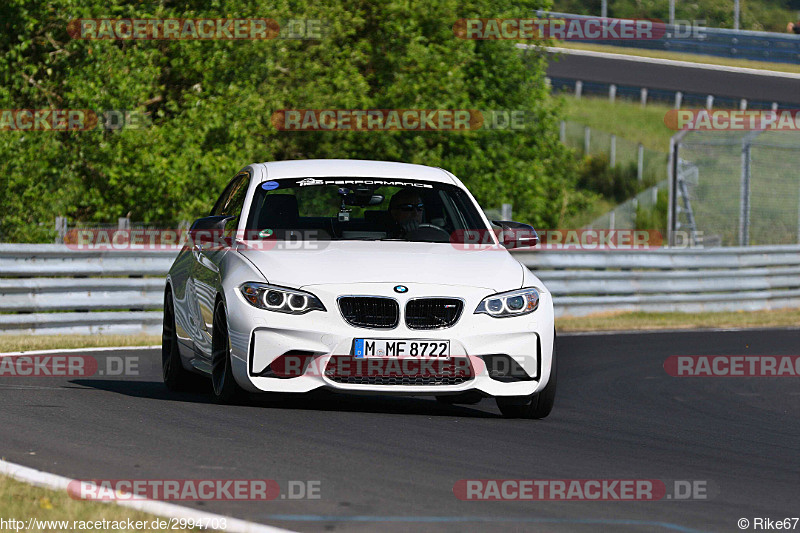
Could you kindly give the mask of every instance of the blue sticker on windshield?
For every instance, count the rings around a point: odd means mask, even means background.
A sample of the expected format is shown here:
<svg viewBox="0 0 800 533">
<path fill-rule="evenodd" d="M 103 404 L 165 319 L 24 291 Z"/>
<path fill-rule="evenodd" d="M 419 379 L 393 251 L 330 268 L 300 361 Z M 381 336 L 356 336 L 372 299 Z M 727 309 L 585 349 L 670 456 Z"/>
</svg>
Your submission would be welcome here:
<svg viewBox="0 0 800 533">
<path fill-rule="evenodd" d="M 261 188 L 264 190 L 272 190 L 276 189 L 281 185 L 276 181 L 270 181 L 262 183 Z"/>
</svg>

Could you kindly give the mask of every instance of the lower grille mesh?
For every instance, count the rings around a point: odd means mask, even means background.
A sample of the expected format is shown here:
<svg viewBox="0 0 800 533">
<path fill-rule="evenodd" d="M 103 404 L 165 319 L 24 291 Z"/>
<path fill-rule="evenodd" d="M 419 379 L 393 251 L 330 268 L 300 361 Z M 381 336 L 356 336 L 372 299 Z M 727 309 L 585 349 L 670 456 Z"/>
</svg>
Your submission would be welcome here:
<svg viewBox="0 0 800 533">
<path fill-rule="evenodd" d="M 441 386 L 456 385 L 467 382 L 475 376 L 469 359 L 463 357 L 442 361 L 437 361 L 427 366 L 422 362 L 418 360 L 381 358 L 380 360 L 356 358 L 349 356 L 334 356 L 329 360 L 324 373 L 327 378 L 337 383 L 356 385 L 394 385 L 417 386 Z M 403 361 L 409 361 L 405 366 Z"/>
</svg>

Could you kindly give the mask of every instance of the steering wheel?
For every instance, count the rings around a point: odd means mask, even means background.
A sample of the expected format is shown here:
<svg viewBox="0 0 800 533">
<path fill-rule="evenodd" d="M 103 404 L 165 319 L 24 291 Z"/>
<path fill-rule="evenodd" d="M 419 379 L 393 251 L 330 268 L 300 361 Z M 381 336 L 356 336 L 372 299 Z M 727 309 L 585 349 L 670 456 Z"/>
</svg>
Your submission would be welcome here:
<svg viewBox="0 0 800 533">
<path fill-rule="evenodd" d="M 409 233 L 410 234 L 418 238 L 423 238 L 426 240 L 430 240 L 438 242 L 450 242 L 450 234 L 442 228 L 436 225 L 428 223 L 421 223 L 418 227 Z"/>
</svg>

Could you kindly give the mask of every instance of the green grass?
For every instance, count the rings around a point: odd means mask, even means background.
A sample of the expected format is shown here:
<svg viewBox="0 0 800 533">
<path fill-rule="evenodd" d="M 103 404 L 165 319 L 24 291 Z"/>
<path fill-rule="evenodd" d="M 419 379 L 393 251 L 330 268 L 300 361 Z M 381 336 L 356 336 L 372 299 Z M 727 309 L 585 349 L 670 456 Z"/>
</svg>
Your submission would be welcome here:
<svg viewBox="0 0 800 533">
<path fill-rule="evenodd" d="M 579 155 L 584 153 L 583 136 L 583 125 L 591 128 L 590 154 L 609 153 L 610 133 L 617 136 L 616 160 L 618 165 L 635 165 L 637 160 L 637 146 L 639 142 L 645 147 L 644 158 L 644 183 L 656 183 L 666 179 L 667 154 L 671 135 L 675 132 L 667 128 L 663 121 L 664 115 L 672 108 L 664 105 L 652 104 L 643 109 L 640 104 L 620 99 L 611 104 L 607 99 L 592 97 L 584 97 L 579 100 L 570 95 L 563 95 L 562 100 L 566 123 L 565 143 L 576 150 Z M 615 207 L 617 203 L 600 198 L 585 210 L 564 222 L 563 227 L 576 228 L 583 227 Z"/>
<path fill-rule="evenodd" d="M 633 312 L 617 313 L 606 313 L 583 317 L 567 317 L 556 319 L 557 331 L 572 332 L 677 329 L 722 328 L 750 328 L 797 327 L 800 323 L 800 309 L 786 309 L 784 310 L 744 312 L 664 313 Z"/>
<path fill-rule="evenodd" d="M 748 68 L 793 73 L 800 73 L 800 65 L 785 63 L 773 63 L 742 59 L 727 58 L 694 54 L 645 49 L 641 49 L 589 43 L 573 42 L 559 42 L 555 46 L 564 48 L 613 53 L 643 57 L 667 59 L 696 63 Z"/>
<path fill-rule="evenodd" d="M 601 197 L 600 197 L 586 209 L 572 217 L 565 220 L 562 224 L 564 228 L 573 229 L 581 228 L 589 224 L 594 220 L 606 213 L 615 207 L 617 204 Z"/>
<path fill-rule="evenodd" d="M 793 244 L 797 243 L 798 205 L 798 189 L 796 155 L 800 149 L 800 144 L 794 132 L 767 132 L 756 137 L 751 153 L 750 244 Z M 705 132 L 692 134 L 686 137 L 681 148 L 681 158 L 696 165 L 699 170 L 699 183 L 690 189 L 694 214 L 700 228 L 708 236 L 715 235 L 721 237 L 723 246 L 738 245 L 738 224 L 740 208 L 741 152 L 742 132 Z"/>
<path fill-rule="evenodd" d="M 616 135 L 634 143 L 641 143 L 648 149 L 668 154 L 670 138 L 677 132 L 668 128 L 664 122 L 665 114 L 673 108 L 667 105 L 650 103 L 643 109 L 639 103 L 619 99 L 612 104 L 607 98 L 585 97 L 578 99 L 571 95 L 563 95 L 564 118 L 569 121 L 574 121 L 594 129 Z"/>
<path fill-rule="evenodd" d="M 57 491 L 33 486 L 5 476 L 0 476 L 0 517 L 6 520 L 12 519 L 26 521 L 30 518 L 41 520 L 70 521 L 67 528 L 56 527 L 52 528 L 36 527 L 29 529 L 23 527 L 22 531 L 79 531 L 78 527 L 73 528 L 73 521 L 125 521 L 129 520 L 146 522 L 151 525 L 154 520 L 170 520 L 111 503 L 93 502 L 73 499 L 64 491 Z M 148 527 L 144 529 L 114 529 L 115 532 L 165 531 L 165 529 L 152 529 Z M 170 529 L 170 531 L 192 531 L 187 529 Z"/>
<path fill-rule="evenodd" d="M 11 352 L 56 349 L 74 349 L 92 347 L 134 346 L 161 345 L 161 337 L 156 335 L 48 335 L 40 336 L 8 334 L 0 335 L 0 352 Z"/>
<path fill-rule="evenodd" d="M 579 100 L 569 94 L 563 98 L 565 117 L 568 121 L 567 144 L 582 152 L 582 131 L 575 122 L 592 127 L 592 151 L 606 147 L 608 132 L 618 136 L 617 162 L 624 163 L 633 157 L 629 146 L 638 141 L 653 152 L 645 152 L 645 177 L 658 181 L 666 178 L 666 157 L 671 136 L 676 133 L 665 126 L 663 119 L 670 106 L 655 104 L 642 108 L 638 102 L 621 100 L 611 103 L 605 98 L 584 97 Z M 798 206 L 797 166 L 796 155 L 800 149 L 796 132 L 770 131 L 756 137 L 751 152 L 751 209 L 750 244 L 793 244 L 797 242 Z M 693 210 L 700 230 L 708 237 L 719 236 L 724 246 L 738 245 L 738 223 L 740 204 L 741 142 L 744 132 L 693 132 L 685 137 L 681 149 L 681 158 L 697 166 L 699 170 L 699 184 L 691 189 Z M 594 213 L 604 206 L 599 205 L 588 210 Z M 581 217 L 572 224 L 583 222 Z"/>
</svg>

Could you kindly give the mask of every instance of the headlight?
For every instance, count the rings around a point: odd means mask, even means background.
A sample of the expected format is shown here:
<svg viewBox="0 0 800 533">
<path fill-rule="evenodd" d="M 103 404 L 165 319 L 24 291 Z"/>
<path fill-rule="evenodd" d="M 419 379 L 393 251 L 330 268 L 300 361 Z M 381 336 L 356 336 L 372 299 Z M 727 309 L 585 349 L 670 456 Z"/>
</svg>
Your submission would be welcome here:
<svg viewBox="0 0 800 533">
<path fill-rule="evenodd" d="M 240 288 L 241 293 L 250 304 L 261 309 L 290 314 L 303 314 L 313 310 L 326 311 L 325 307 L 317 297 L 307 292 L 260 283 L 250 282 L 243 284 Z"/>
<path fill-rule="evenodd" d="M 539 292 L 534 288 L 527 288 L 519 290 L 497 294 L 484 298 L 475 310 L 474 314 L 484 313 L 497 318 L 519 316 L 531 313 L 538 308 L 539 298 Z"/>
</svg>

